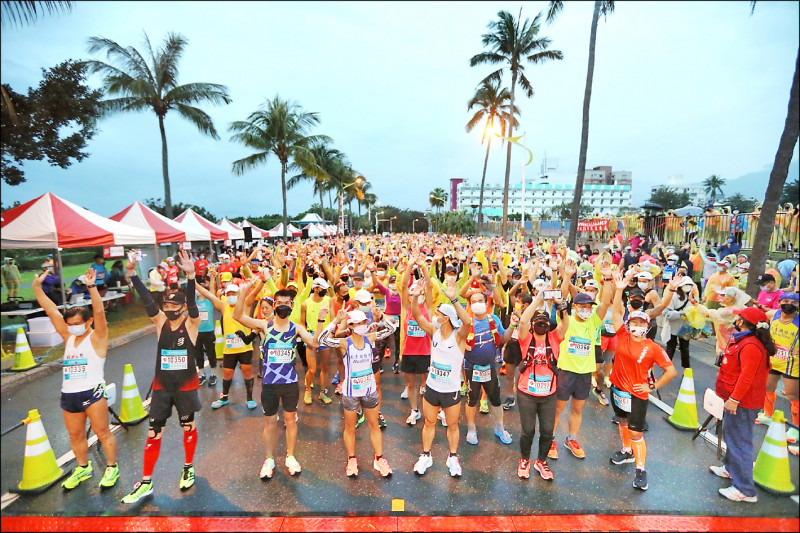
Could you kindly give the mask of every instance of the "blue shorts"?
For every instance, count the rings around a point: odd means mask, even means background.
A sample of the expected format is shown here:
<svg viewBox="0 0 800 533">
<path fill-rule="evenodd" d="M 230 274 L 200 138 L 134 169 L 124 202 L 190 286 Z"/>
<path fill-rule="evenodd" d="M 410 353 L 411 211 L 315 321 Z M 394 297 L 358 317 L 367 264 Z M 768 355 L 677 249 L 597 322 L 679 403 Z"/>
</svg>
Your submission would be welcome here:
<svg viewBox="0 0 800 533">
<path fill-rule="evenodd" d="M 105 393 L 105 384 L 101 383 L 92 389 L 75 393 L 61 393 L 60 405 L 63 410 L 70 413 L 82 413 L 92 404 L 102 399 L 107 397 Z"/>
</svg>

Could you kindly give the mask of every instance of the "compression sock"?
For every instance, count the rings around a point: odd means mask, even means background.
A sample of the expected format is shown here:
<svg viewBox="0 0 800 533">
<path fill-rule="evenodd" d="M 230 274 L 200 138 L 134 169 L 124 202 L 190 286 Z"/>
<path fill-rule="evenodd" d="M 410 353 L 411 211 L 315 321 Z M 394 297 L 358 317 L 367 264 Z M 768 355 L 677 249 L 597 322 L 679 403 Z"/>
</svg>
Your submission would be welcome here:
<svg viewBox="0 0 800 533">
<path fill-rule="evenodd" d="M 764 414 L 770 418 L 773 416 L 775 403 L 776 403 L 776 391 L 771 392 L 767 391 L 766 393 L 764 407 Z"/>
<path fill-rule="evenodd" d="M 247 401 L 252 401 L 253 399 L 253 394 L 254 378 L 248 378 L 250 379 L 245 379 L 246 393 Z"/>
<path fill-rule="evenodd" d="M 800 402 L 796 401 L 790 402 L 790 406 L 792 422 L 795 425 L 800 425 L 798 424 L 800 417 Z"/>
<path fill-rule="evenodd" d="M 227 400 L 232 383 L 232 379 L 223 379 L 223 390 L 222 394 Z"/>
<path fill-rule="evenodd" d="M 154 468 L 160 454 L 161 440 L 147 437 L 146 443 L 144 451 L 143 474 L 143 478 L 151 478 L 154 470 Z"/>
<path fill-rule="evenodd" d="M 190 431 L 184 431 L 183 439 L 185 456 L 185 464 L 188 465 L 192 464 L 195 451 L 197 444 L 197 429 L 196 427 Z"/>
<path fill-rule="evenodd" d="M 618 426 L 620 435 L 622 440 L 622 450 L 630 453 L 632 450 L 632 444 L 629 430 L 627 425 L 618 424 Z"/>
<path fill-rule="evenodd" d="M 646 444 L 644 438 L 631 442 L 633 450 L 633 454 L 635 459 L 636 468 L 643 470 L 645 469 L 645 464 L 647 449 Z"/>
</svg>

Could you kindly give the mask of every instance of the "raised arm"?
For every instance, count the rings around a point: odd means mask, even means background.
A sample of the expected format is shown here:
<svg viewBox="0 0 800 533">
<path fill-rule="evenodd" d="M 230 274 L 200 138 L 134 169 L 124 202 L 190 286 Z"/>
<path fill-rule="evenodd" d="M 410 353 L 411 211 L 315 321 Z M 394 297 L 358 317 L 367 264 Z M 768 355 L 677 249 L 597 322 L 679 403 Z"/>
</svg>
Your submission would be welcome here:
<svg viewBox="0 0 800 533">
<path fill-rule="evenodd" d="M 432 323 L 423 316 L 419 308 L 418 298 L 424 291 L 423 283 L 417 283 L 411 293 L 411 311 L 414 319 L 422 330 L 432 337 L 435 330 L 435 328 Z"/>
<path fill-rule="evenodd" d="M 244 313 L 245 306 L 250 305 L 245 302 L 246 298 L 238 298 L 232 314 L 232 318 L 244 326 L 254 330 L 264 331 L 264 321 L 252 318 Z M 251 287 L 252 283 L 247 283 L 240 288 L 240 292 L 242 290 L 246 291 Z M 201 288 L 198 284 L 198 289 Z"/>
<path fill-rule="evenodd" d="M 533 299 L 531 303 L 521 315 L 519 325 L 519 338 L 523 339 L 527 338 L 530 333 L 530 328 L 531 322 L 534 312 L 542 306 L 544 300 L 542 292 L 539 292 Z"/>
<path fill-rule="evenodd" d="M 596 310 L 597 315 L 602 319 L 605 317 L 607 311 L 610 306 L 614 290 L 612 273 L 615 272 L 609 267 L 605 267 L 601 270 L 601 274 L 603 277 L 603 282 L 601 294 L 601 301 Z"/>
<path fill-rule="evenodd" d="M 624 308 L 622 302 L 622 295 L 629 282 L 633 275 L 632 271 L 629 272 L 624 279 L 619 271 L 613 271 L 614 287 L 615 291 L 614 294 L 612 310 L 612 324 L 615 331 L 619 330 L 624 324 Z"/>
<path fill-rule="evenodd" d="M 137 274 L 135 268 L 136 265 L 135 250 L 128 251 L 128 260 L 126 267 L 133 285 L 139 294 L 142 301 L 145 307 L 145 311 L 152 322 L 156 325 L 157 333 L 160 332 L 161 327 L 166 320 L 166 316 L 156 305 L 150 293 L 146 288 Z"/>
<path fill-rule="evenodd" d="M 662 300 L 658 306 L 646 311 L 648 315 L 652 319 L 657 317 L 663 313 L 671 301 L 673 296 L 677 289 L 680 282 L 680 278 L 673 277 L 665 288 Z"/>
<path fill-rule="evenodd" d="M 61 313 L 56 305 L 44 292 L 41 285 L 47 276 L 47 271 L 40 275 L 34 275 L 32 286 L 36 299 L 39 305 L 46 313 L 51 320 L 56 330 L 65 341 L 69 336 L 66 323 Z M 94 292 L 97 292 L 96 287 Z"/>
<path fill-rule="evenodd" d="M 95 281 L 97 272 L 90 268 L 85 273 L 86 284 L 89 289 L 93 313 L 94 333 L 98 341 L 107 341 L 108 337 L 108 329 L 105 311 L 102 299 L 96 287 Z"/>
<path fill-rule="evenodd" d="M 223 312 L 225 308 L 225 304 L 214 294 L 198 283 L 196 286 L 196 290 L 202 294 L 207 299 L 212 302 L 212 304 L 218 311 Z M 211 284 L 209 288 L 213 288 Z"/>
</svg>

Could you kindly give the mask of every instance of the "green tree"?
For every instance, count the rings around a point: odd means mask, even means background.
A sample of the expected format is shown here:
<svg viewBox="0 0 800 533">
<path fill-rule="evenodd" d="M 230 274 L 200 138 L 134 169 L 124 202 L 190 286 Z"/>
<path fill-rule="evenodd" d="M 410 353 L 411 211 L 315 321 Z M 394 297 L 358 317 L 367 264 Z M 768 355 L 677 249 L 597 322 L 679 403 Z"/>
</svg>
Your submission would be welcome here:
<svg viewBox="0 0 800 533">
<path fill-rule="evenodd" d="M 543 213 L 543 219 L 558 220 L 564 221 L 565 220 L 570 219 L 572 204 L 567 202 L 553 206 Z M 580 217 L 588 216 L 591 212 L 591 207 L 588 205 L 581 205 L 579 212 Z"/>
<path fill-rule="evenodd" d="M 441 188 L 436 187 L 429 194 L 429 201 L 431 206 L 440 210 L 445 204 L 447 196 L 447 191 Z"/>
<path fill-rule="evenodd" d="M 145 56 L 132 46 L 124 47 L 112 40 L 101 37 L 90 37 L 89 42 L 89 53 L 105 53 L 108 63 L 97 60 L 90 60 L 86 62 L 91 72 L 103 74 L 105 90 L 109 96 L 120 96 L 101 102 L 101 113 L 106 116 L 121 112 L 152 110 L 157 115 L 162 144 L 162 168 L 166 216 L 172 219 L 173 213 L 168 166 L 167 140 L 164 123 L 165 116 L 169 110 L 174 109 L 176 113 L 190 122 L 202 133 L 218 140 L 218 135 L 211 118 L 206 112 L 193 105 L 198 103 L 227 104 L 231 102 L 227 88 L 223 85 L 200 82 L 178 85 L 178 64 L 188 43 L 186 37 L 170 32 L 159 50 L 154 51 L 145 32 L 144 36 Z"/>
<path fill-rule="evenodd" d="M 797 204 L 800 197 L 800 183 L 797 177 L 794 181 L 785 185 L 779 203 L 783 205 L 787 203 Z"/>
<path fill-rule="evenodd" d="M 218 218 L 205 208 L 194 204 L 184 203 L 176 203 L 172 205 L 173 210 L 179 214 L 190 208 L 200 216 L 213 222 L 217 222 Z M 167 213 L 166 206 L 162 198 L 149 198 L 142 200 L 142 203 L 151 209 L 168 218 L 172 218 Z"/>
<path fill-rule="evenodd" d="M 335 172 L 335 164 L 344 156 L 340 151 L 329 146 L 329 143 L 325 141 L 318 141 L 311 144 L 310 152 L 314 157 L 316 166 L 313 173 L 308 174 L 302 171 L 298 174 L 290 178 L 287 182 L 287 189 L 291 189 L 299 183 L 303 181 L 311 181 L 313 184 L 313 189 L 314 193 L 319 195 L 320 202 L 319 207 L 320 217 L 325 218 L 322 210 L 323 200 L 323 193 L 329 186 L 331 179 L 331 173 Z"/>
<path fill-rule="evenodd" d="M 712 204 L 716 202 L 717 193 L 722 194 L 723 190 L 722 188 L 725 184 L 726 180 L 717 175 L 712 175 L 702 182 L 705 192 L 710 195 L 710 201 Z"/>
<path fill-rule="evenodd" d="M 277 94 L 274 99 L 268 100 L 256 111 L 250 114 L 246 120 L 233 122 L 229 128 L 234 134 L 230 139 L 256 151 L 256 153 L 233 162 L 232 170 L 235 175 L 240 176 L 246 172 L 266 163 L 272 154 L 277 158 L 281 166 L 281 187 L 283 207 L 282 216 L 284 234 L 283 239 L 287 237 L 288 221 L 286 199 L 286 174 L 288 170 L 298 170 L 307 175 L 316 176 L 321 172 L 312 153 L 311 148 L 317 142 L 332 141 L 329 137 L 322 135 L 309 135 L 309 129 L 320 122 L 317 113 L 303 111 L 298 104 L 281 99 Z"/>
<path fill-rule="evenodd" d="M 737 193 L 725 199 L 725 203 L 729 205 L 732 210 L 737 210 L 741 213 L 751 213 L 759 202 L 753 198 L 745 198 L 741 193 Z"/>
<path fill-rule="evenodd" d="M 22 166 L 24 161 L 36 161 L 46 159 L 53 167 L 68 168 L 74 160 L 79 162 L 90 155 L 83 150 L 96 133 L 96 120 L 99 115 L 99 103 L 102 97 L 102 91 L 90 89 L 86 84 L 86 67 L 81 63 L 68 60 L 48 70 L 42 69 L 43 77 L 36 89 L 29 88 L 26 96 L 18 93 L 6 84 L 2 85 L 5 97 L 0 105 L 0 173 L 4 182 L 10 185 L 17 185 L 26 181 Z"/>
<path fill-rule="evenodd" d="M 480 233 L 483 221 L 483 212 L 484 188 L 491 143 L 497 127 L 500 132 L 506 132 L 506 122 L 512 119 L 509 90 L 505 88 L 501 89 L 499 81 L 488 81 L 484 80 L 468 103 L 468 112 L 475 107 L 479 108 L 465 126 L 467 132 L 472 131 L 477 124 L 485 120 L 481 141 L 481 145 L 488 137 L 486 154 L 482 174 L 478 213 L 478 232 Z M 519 115 L 519 110 L 515 107 L 512 115 Z M 515 117 L 513 118 L 515 128 L 519 125 Z"/>
<path fill-rule="evenodd" d="M 475 226 L 473 213 L 466 210 L 459 210 L 457 211 L 448 211 L 432 216 L 437 233 L 456 235 L 470 235 L 475 233 Z"/>
<path fill-rule="evenodd" d="M 588 63 L 587 75 L 584 94 L 581 140 L 575 190 L 572 206 L 567 244 L 571 248 L 576 248 L 577 230 L 585 175 L 585 171 L 588 143 L 590 102 L 592 94 L 593 74 L 595 61 L 596 39 L 599 17 L 601 13 L 605 17 L 614 11 L 614 0 L 595 0 L 590 33 Z M 559 0 L 550 0 L 548 9 L 547 22 L 551 24 L 563 9 L 563 2 Z"/>
<path fill-rule="evenodd" d="M 679 192 L 676 190 L 666 186 L 661 186 L 652 192 L 648 202 L 660 205 L 665 210 L 680 208 L 690 204 L 691 198 L 688 192 Z"/>
<path fill-rule="evenodd" d="M 527 19 L 520 25 L 521 9 L 517 20 L 508 11 L 498 11 L 498 20 L 488 22 L 489 33 L 482 34 L 482 44 L 491 50 L 473 56 L 470 60 L 470 67 L 482 64 L 504 64 L 505 66 L 488 75 L 484 81 L 500 80 L 505 69 L 509 69 L 511 76 L 509 108 L 515 109 L 515 89 L 518 84 L 529 99 L 534 96 L 534 89 L 524 73 L 525 61 L 537 64 L 552 60 L 563 60 L 563 52 L 556 50 L 548 50 L 551 40 L 547 37 L 539 37 L 541 12 L 533 20 Z M 503 205 L 502 238 L 507 238 L 508 195 L 511 163 L 511 143 L 507 143 L 507 148 Z M 510 120 L 507 124 L 507 137 L 512 138 L 513 124 Z"/>
</svg>

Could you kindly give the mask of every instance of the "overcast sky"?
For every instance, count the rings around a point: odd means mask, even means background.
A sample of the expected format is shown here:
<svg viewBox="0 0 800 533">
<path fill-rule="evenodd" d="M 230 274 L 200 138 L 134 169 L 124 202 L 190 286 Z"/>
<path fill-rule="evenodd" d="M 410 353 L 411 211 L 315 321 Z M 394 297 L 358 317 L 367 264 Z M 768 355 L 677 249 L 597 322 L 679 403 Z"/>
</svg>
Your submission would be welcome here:
<svg viewBox="0 0 800 533">
<path fill-rule="evenodd" d="M 170 30 L 184 35 L 190 41 L 180 65 L 179 83 L 208 82 L 226 84 L 234 102 L 224 107 L 205 106 L 222 138 L 214 142 L 172 112 L 166 119 L 173 201 L 200 204 L 219 217 L 254 216 L 281 211 L 280 167 L 276 159 L 240 178 L 231 173 L 231 162 L 252 152 L 230 141 L 229 125 L 277 94 L 320 114 L 318 133 L 327 134 L 371 183 L 381 203 L 417 209 L 428 208 L 428 194 L 434 187 L 448 188 L 450 178 L 461 177 L 479 182 L 485 154 L 477 129 L 467 134 L 464 127 L 470 116 L 465 105 L 491 66 L 469 67 L 469 57 L 482 51 L 481 36 L 501 8 L 531 18 L 546 8 L 547 2 L 384 3 L 176 2 L 76 2 L 72 13 L 44 17 L 31 27 L 4 27 L 0 43 L 2 81 L 20 92 L 39 83 L 42 67 L 51 67 L 64 60 L 89 58 L 86 42 L 89 36 L 101 36 L 142 49 L 143 30 L 156 47 Z M 749 2 L 616 2 L 616 11 L 598 26 L 587 167 L 602 165 L 633 172 L 634 202 L 645 200 L 651 187 L 678 173 L 695 182 L 715 173 L 729 179 L 771 167 L 783 127 L 798 48 L 798 2 L 759 2 L 751 18 Z M 28 200 L 49 191 L 108 217 L 136 200 L 163 196 L 160 135 L 155 114 L 119 114 L 99 122 L 100 131 L 88 145 L 91 157 L 64 170 L 40 162 L 25 165 L 27 182 L 14 188 L 2 183 L 2 204 Z M 566 2 L 561 16 L 550 26 L 543 23 L 539 36 L 549 36 L 565 59 L 525 68 L 537 94 L 531 100 L 516 92 L 526 144 L 536 155 L 525 175 L 536 176 L 544 152 L 560 161 L 560 173 L 577 171 L 592 2 Z M 316 201 L 305 184 L 287 194 L 290 217 Z M 495 145 L 489 159 L 488 183 L 502 183 L 506 157 Z M 520 180 L 521 153 L 512 172 L 512 182 Z"/>
</svg>

